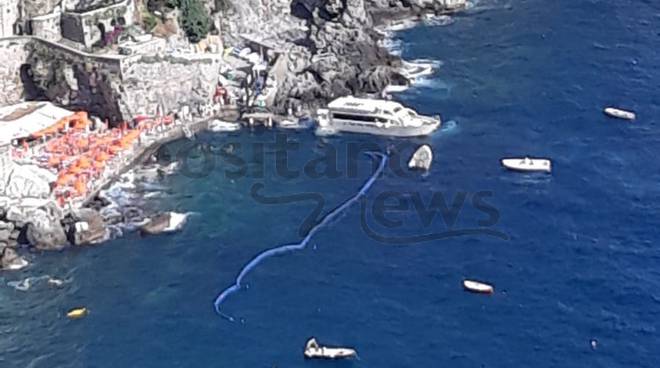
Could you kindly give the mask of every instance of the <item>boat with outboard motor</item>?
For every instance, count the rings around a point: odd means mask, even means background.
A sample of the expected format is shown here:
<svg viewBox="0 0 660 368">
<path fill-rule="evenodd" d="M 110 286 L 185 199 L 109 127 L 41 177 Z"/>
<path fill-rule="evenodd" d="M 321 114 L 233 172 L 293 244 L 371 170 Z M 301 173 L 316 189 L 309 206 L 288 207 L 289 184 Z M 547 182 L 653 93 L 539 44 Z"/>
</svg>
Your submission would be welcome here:
<svg viewBox="0 0 660 368">
<path fill-rule="evenodd" d="M 616 118 L 625 120 L 629 120 L 631 121 L 636 119 L 636 114 L 633 112 L 616 108 L 612 107 L 608 107 L 603 110 L 606 115 Z"/>
<path fill-rule="evenodd" d="M 312 337 L 307 342 L 305 347 L 304 354 L 305 358 L 312 359 L 339 359 L 352 358 L 357 356 L 356 350 L 351 348 L 335 347 L 329 347 L 321 346 L 317 343 L 316 339 Z"/>
<path fill-rule="evenodd" d="M 420 169 L 425 171 L 429 170 L 432 162 L 433 156 L 431 146 L 424 144 L 415 151 L 408 164 L 409 169 Z"/>
<path fill-rule="evenodd" d="M 526 157 L 522 158 L 510 158 L 502 159 L 501 163 L 505 168 L 516 171 L 527 172 L 545 172 L 550 173 L 552 169 L 551 161 L 549 159 L 539 158 L 533 158 Z"/>
<path fill-rule="evenodd" d="M 406 91 L 410 87 L 410 83 L 408 81 L 407 83 L 401 84 L 390 84 L 385 87 L 383 91 L 386 94 L 394 93 L 398 93 Z"/>
<path fill-rule="evenodd" d="M 363 133 L 386 136 L 409 137 L 429 135 L 441 126 L 441 120 L 439 116 L 435 117 L 423 116 L 397 102 L 386 100 L 359 98 L 347 96 L 333 100 L 325 109 L 317 109 L 318 133 L 323 135 L 341 132 Z"/>
<path fill-rule="evenodd" d="M 400 69 L 399 68 L 399 73 L 407 79 L 413 84 L 417 82 L 422 78 L 433 74 L 434 64 L 430 62 L 426 62 L 419 60 L 415 62 L 402 61 L 402 65 Z"/>
<path fill-rule="evenodd" d="M 464 289 L 471 292 L 476 293 L 487 294 L 491 294 L 495 291 L 494 290 L 493 286 L 482 282 L 471 280 L 464 280 L 463 283 Z"/>
</svg>

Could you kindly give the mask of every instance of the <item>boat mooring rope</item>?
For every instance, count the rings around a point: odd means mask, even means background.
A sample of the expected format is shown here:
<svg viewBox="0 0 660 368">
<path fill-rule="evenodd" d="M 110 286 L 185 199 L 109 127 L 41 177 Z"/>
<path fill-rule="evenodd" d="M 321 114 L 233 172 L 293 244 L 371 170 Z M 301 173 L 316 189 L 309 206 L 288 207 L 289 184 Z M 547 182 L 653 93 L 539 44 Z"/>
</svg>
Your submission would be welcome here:
<svg viewBox="0 0 660 368">
<path fill-rule="evenodd" d="M 356 194 L 328 213 L 314 226 L 310 229 L 305 237 L 299 243 L 287 244 L 274 248 L 266 250 L 259 254 L 243 267 L 236 279 L 234 283 L 219 294 L 214 303 L 215 311 L 220 315 L 234 322 L 234 318 L 222 312 L 220 308 L 223 302 L 232 294 L 240 290 L 243 279 L 246 275 L 263 261 L 268 258 L 281 254 L 304 249 L 314 235 L 331 221 L 360 199 L 371 188 L 378 177 L 383 172 L 389 156 L 379 152 L 367 152 L 373 158 L 380 157 L 380 163 L 378 167 Z"/>
</svg>

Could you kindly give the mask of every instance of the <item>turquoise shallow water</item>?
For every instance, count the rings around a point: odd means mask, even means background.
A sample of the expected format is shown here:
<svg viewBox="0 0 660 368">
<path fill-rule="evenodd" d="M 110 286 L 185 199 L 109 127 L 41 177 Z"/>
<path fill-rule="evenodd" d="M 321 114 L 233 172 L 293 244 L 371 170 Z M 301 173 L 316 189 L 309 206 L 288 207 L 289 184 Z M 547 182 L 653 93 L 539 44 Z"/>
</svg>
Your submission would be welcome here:
<svg viewBox="0 0 660 368">
<path fill-rule="evenodd" d="M 233 144 L 235 157 L 245 160 L 249 173 L 233 179 L 227 176 L 239 166 L 218 155 L 190 154 L 189 169 L 196 172 L 203 157 L 213 157 L 213 169 L 200 179 L 178 173 L 158 183 L 162 197 L 147 200 L 152 206 L 192 213 L 183 233 L 143 239 L 134 233 L 99 247 L 31 255 L 32 267 L 22 272 L 0 274 L 1 283 L 49 274 L 70 281 L 58 290 L 38 281 L 26 292 L 0 286 L 0 367 L 292 367 L 315 366 L 396 367 L 473 367 L 552 366 L 653 367 L 659 366 L 660 277 L 657 226 L 660 222 L 659 101 L 657 90 L 660 73 L 660 5 L 650 1 L 484 1 L 446 27 L 419 27 L 399 34 L 404 58 L 441 60 L 443 64 L 432 78 L 398 97 L 423 113 L 441 113 L 446 121 L 456 122 L 429 139 L 399 141 L 353 136 L 318 138 L 310 132 L 288 133 L 288 139 L 301 145 L 288 156 L 289 169 L 303 170 L 306 163 L 335 149 L 341 174 L 336 179 L 305 174 L 289 179 L 277 174 L 276 132 L 256 131 L 227 136 L 204 134 L 196 141 L 210 153 Z M 436 158 L 430 175 L 402 177 L 390 166 L 367 195 L 366 222 L 381 235 L 397 236 L 444 232 L 449 227 L 440 214 L 426 227 L 415 210 L 389 211 L 385 218 L 402 222 L 386 228 L 373 212 L 378 197 L 388 192 L 416 192 L 427 204 L 434 193 L 444 193 L 449 204 L 456 192 L 470 196 L 457 216 L 454 228 L 474 228 L 490 216 L 472 205 L 471 198 L 477 192 L 493 193 L 484 200 L 498 211 L 497 221 L 489 227 L 508 234 L 509 241 L 487 236 L 469 236 L 404 245 L 376 242 L 362 228 L 360 206 L 353 207 L 315 236 L 307 250 L 270 259 L 246 277 L 246 287 L 222 304 L 238 320 L 233 324 L 214 313 L 212 300 L 234 280 L 241 267 L 262 250 L 301 239 L 299 227 L 314 207 L 313 201 L 268 206 L 253 200 L 251 185 L 264 183 L 263 195 L 280 196 L 301 193 L 322 193 L 326 212 L 354 194 L 371 172 L 371 161 L 363 154 L 347 159 L 350 144 L 370 144 L 405 152 L 421 142 L 433 144 Z M 313 362 L 302 359 L 303 342 L 313 334 L 323 343 L 356 346 L 361 359 L 351 362 Z M 526 154 L 552 157 L 555 169 L 552 175 L 514 175 L 499 168 L 499 157 Z M 490 298 L 464 293 L 460 283 L 465 276 L 494 283 L 497 292 Z M 609 104 L 637 110 L 638 120 L 631 124 L 606 118 L 599 110 Z M 66 321 L 64 311 L 83 304 L 92 311 L 85 320 Z M 176 153 L 189 143 L 179 142 L 168 148 Z"/>
</svg>

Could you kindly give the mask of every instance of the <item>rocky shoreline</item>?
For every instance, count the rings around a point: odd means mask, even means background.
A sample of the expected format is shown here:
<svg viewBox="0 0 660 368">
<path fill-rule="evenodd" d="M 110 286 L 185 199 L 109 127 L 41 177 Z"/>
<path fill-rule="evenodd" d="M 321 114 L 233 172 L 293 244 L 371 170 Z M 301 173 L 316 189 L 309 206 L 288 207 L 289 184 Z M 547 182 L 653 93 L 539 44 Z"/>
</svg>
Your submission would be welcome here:
<svg viewBox="0 0 660 368">
<path fill-rule="evenodd" d="M 381 45 L 387 33 L 378 30 L 402 21 L 421 20 L 429 16 L 446 14 L 462 10 L 467 6 L 466 0 L 274 0 L 265 4 L 260 0 L 225 0 L 225 9 L 213 15 L 226 45 L 240 46 L 246 37 L 264 40 L 277 49 L 284 63 L 282 68 L 270 72 L 276 73 L 277 91 L 271 109 L 272 113 L 286 114 L 293 110 L 310 112 L 334 98 L 346 95 L 378 95 L 389 85 L 406 79 L 399 73 L 403 61 Z M 0 216 L 0 269 L 20 269 L 27 264 L 15 250 L 25 246 L 40 250 L 59 250 L 68 245 L 95 244 L 108 238 L 109 226 L 127 220 L 126 215 L 102 216 L 102 209 L 110 203 L 97 194 L 122 173 L 145 161 L 161 144 L 184 136 L 182 130 L 145 148 L 108 181 L 96 189 L 81 208 L 71 209 L 65 213 L 59 207 L 48 201 L 50 190 L 47 185 L 30 183 L 26 178 L 38 171 L 22 174 L 23 166 L 18 163 L 9 163 L 2 168 L 9 167 L 5 188 L 1 188 L 4 195 L 15 190 L 15 197 L 21 200 L 27 190 L 40 203 L 29 210 L 24 206 L 4 203 Z M 148 234 L 159 233 L 173 227 L 173 214 L 156 214 L 154 220 L 146 224 L 141 233 Z"/>
<path fill-rule="evenodd" d="M 20 174 L 25 170 L 20 163 L 4 161 L 2 168 L 7 172 L 7 166 L 14 166 L 9 173 L 3 172 L 8 184 L 0 190 L 5 197 L 15 198 L 14 204 L 0 206 L 3 210 L 0 214 L 0 270 L 18 270 L 29 265 L 19 254 L 19 249 L 33 249 L 39 251 L 61 250 L 69 246 L 82 246 L 100 243 L 112 237 L 110 226 L 130 220 L 125 213 L 120 213 L 118 218 L 103 216 L 103 209 L 113 203 L 102 196 L 102 191 L 110 186 L 123 174 L 132 170 L 148 161 L 163 144 L 185 137 L 184 128 L 178 126 L 147 145 L 140 148 L 126 165 L 122 166 L 105 182 L 88 195 L 79 208 L 70 208 L 66 211 L 55 204 L 50 197 L 50 188 L 42 188 L 42 192 L 10 189 L 27 186 L 29 188 L 35 186 L 34 172 Z M 161 231 L 166 231 L 168 225 L 163 222 L 163 218 L 168 219 L 169 213 L 154 215 L 158 220 L 156 224 L 148 224 L 149 234 L 157 234 L 159 227 L 157 223 L 164 223 Z M 195 132 L 204 129 L 209 122 L 204 119 L 187 125 L 188 132 Z M 40 196 L 39 203 L 30 203 L 35 201 L 32 196 Z M 38 170 L 30 165 L 24 165 L 32 170 Z M 141 220 L 149 220 L 143 216 L 140 210 Z"/>
</svg>

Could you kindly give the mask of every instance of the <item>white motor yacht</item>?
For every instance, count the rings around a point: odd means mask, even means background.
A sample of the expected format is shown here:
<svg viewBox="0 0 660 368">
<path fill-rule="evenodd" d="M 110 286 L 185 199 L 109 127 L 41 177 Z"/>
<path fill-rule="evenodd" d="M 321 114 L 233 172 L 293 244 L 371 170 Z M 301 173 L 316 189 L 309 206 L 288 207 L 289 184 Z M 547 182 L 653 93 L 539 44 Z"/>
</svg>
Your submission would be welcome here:
<svg viewBox="0 0 660 368">
<path fill-rule="evenodd" d="M 440 116 L 432 117 L 419 115 L 413 110 L 393 101 L 374 99 L 358 98 L 351 96 L 337 98 L 329 104 L 326 109 L 317 110 L 318 128 L 319 134 L 324 134 L 342 132 L 362 133 L 387 136 L 408 137 L 429 135 L 440 127 L 441 123 Z"/>
</svg>

